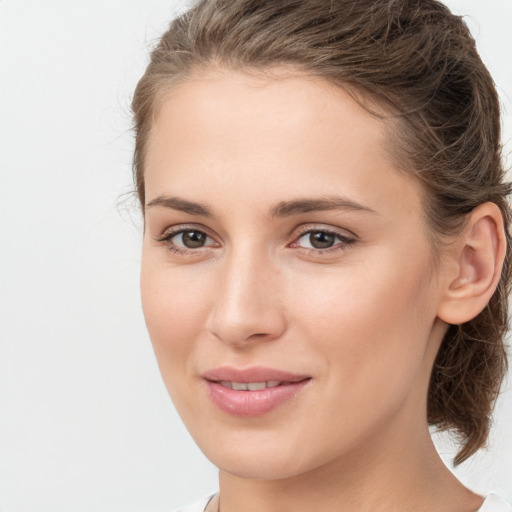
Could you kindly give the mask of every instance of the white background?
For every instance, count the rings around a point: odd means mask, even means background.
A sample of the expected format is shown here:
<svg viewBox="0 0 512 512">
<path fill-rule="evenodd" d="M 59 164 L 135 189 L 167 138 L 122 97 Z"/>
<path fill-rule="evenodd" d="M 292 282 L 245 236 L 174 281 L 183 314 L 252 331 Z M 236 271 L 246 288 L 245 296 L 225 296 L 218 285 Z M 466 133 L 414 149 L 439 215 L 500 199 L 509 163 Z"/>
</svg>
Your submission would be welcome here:
<svg viewBox="0 0 512 512">
<path fill-rule="evenodd" d="M 151 0 L 0 0 L 0 511 L 5 512 L 62 512 L 167 511 L 216 489 L 216 472 L 198 451 L 178 419 L 161 382 L 143 321 L 138 293 L 140 234 L 139 213 L 127 194 L 131 189 L 131 124 L 129 106 L 132 91 L 147 62 L 147 53 L 174 13 L 186 2 Z M 495 77 L 506 113 L 505 140 L 511 139 L 512 87 L 512 0 L 451 0 L 449 6 L 468 16 L 482 55 Z M 489 452 L 480 454 L 457 471 L 466 484 L 483 493 L 493 489 L 512 501 L 512 391 L 499 401 Z M 440 442 L 441 450 L 448 458 L 454 453 L 448 442 Z"/>
</svg>

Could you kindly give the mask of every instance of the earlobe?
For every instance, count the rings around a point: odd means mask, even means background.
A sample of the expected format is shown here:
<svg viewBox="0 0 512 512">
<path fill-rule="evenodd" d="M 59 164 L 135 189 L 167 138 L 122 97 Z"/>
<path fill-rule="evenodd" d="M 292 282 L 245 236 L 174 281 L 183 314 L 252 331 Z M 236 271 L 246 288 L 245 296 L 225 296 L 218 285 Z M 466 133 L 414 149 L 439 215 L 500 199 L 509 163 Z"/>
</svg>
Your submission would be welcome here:
<svg viewBox="0 0 512 512">
<path fill-rule="evenodd" d="M 476 317 L 485 307 L 494 293 L 499 282 L 506 249 L 506 240 L 502 215 L 498 207 L 493 203 L 484 203 L 476 208 L 469 214 L 467 222 L 463 230 L 454 242 L 452 250 L 447 257 L 451 258 L 449 269 L 443 280 L 443 294 L 438 313 L 440 319 L 449 324 L 462 324 Z"/>
</svg>

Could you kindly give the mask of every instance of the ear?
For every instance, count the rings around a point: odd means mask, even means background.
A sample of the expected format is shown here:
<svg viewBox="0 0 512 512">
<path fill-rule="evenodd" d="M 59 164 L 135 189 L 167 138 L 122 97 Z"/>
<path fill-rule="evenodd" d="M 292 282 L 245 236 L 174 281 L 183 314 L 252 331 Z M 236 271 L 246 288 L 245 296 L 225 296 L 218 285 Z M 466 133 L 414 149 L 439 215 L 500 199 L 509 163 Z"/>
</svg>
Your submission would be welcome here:
<svg viewBox="0 0 512 512">
<path fill-rule="evenodd" d="M 474 318 L 485 308 L 497 287 L 499 282 L 506 250 L 506 241 L 503 218 L 500 209 L 493 203 L 488 202 L 478 206 L 468 216 L 467 222 L 463 230 L 443 256 L 449 260 L 443 266 L 443 277 L 442 281 L 443 291 L 438 311 L 438 318 L 449 324 L 462 324 Z"/>
</svg>

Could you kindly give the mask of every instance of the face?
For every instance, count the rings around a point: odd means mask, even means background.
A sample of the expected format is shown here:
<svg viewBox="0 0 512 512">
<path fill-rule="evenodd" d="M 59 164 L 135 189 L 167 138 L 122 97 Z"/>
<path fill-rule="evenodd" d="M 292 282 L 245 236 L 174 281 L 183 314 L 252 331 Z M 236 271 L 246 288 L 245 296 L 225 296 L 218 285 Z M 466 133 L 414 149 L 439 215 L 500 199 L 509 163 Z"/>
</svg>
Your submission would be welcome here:
<svg viewBox="0 0 512 512">
<path fill-rule="evenodd" d="M 150 137 L 145 168 L 146 203 L 141 282 L 144 315 L 163 377 L 176 408 L 201 449 L 222 470 L 238 476 L 260 478 L 284 478 L 344 460 L 382 442 L 401 443 L 417 429 L 427 429 L 425 406 L 428 380 L 440 337 L 436 316 L 440 294 L 431 263 L 432 248 L 426 234 L 419 183 L 396 169 L 388 155 L 387 126 L 361 108 L 348 94 L 319 80 L 300 76 L 253 77 L 226 71 L 208 73 L 175 87 L 160 108 Z"/>
</svg>

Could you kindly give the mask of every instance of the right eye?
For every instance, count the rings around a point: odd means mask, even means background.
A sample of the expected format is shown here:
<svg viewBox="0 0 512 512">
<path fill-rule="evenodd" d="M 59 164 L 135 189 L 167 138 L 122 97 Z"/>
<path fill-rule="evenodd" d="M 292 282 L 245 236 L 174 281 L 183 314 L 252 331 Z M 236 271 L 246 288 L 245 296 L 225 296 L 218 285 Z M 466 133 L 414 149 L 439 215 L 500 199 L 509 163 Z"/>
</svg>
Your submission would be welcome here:
<svg viewBox="0 0 512 512">
<path fill-rule="evenodd" d="M 172 251 L 180 253 L 185 253 L 199 249 L 218 246 L 218 244 L 208 235 L 204 232 L 200 230 L 192 228 L 179 228 L 166 231 L 157 241 L 165 244 Z"/>
<path fill-rule="evenodd" d="M 190 249 L 194 249 L 199 248 L 205 246 L 209 238 L 206 234 L 200 231 L 196 230 L 186 230 L 188 231 L 183 231 L 176 234 L 171 237 L 172 242 L 176 245 L 182 247 Z"/>
</svg>

